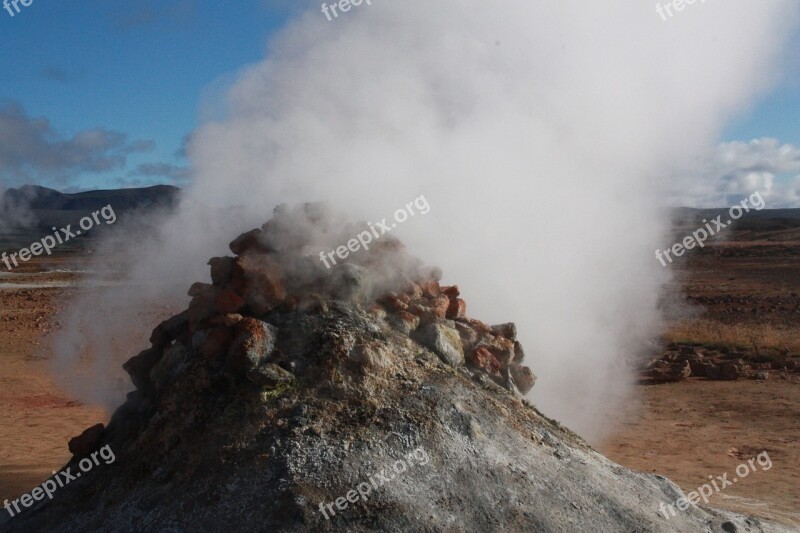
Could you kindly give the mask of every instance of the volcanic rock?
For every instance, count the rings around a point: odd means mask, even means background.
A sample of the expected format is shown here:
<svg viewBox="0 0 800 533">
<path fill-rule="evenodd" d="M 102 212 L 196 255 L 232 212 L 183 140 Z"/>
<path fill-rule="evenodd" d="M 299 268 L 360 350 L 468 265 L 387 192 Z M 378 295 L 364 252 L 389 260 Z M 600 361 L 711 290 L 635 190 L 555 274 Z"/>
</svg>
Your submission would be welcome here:
<svg viewBox="0 0 800 533">
<path fill-rule="evenodd" d="M 252 318 L 245 318 L 235 326 L 235 336 L 227 357 L 227 368 L 237 375 L 244 375 L 260 366 L 274 352 L 276 345 L 277 329 L 271 324 Z"/>
<path fill-rule="evenodd" d="M 114 464 L 101 464 L 16 517 L 0 514 L 1 531 L 355 531 L 634 531 L 783 532 L 780 526 L 701 506 L 691 506 L 668 519 L 658 509 L 684 496 L 678 486 L 661 476 L 630 471 L 599 455 L 573 433 L 549 419 L 520 397 L 534 384 L 533 372 L 519 365 L 523 355 L 514 331 L 464 317 L 452 322 L 433 313 L 428 323 L 410 314 L 411 307 L 436 309 L 442 295 L 451 303 L 461 293 L 438 284 L 443 274 L 408 255 L 400 242 L 387 235 L 347 261 L 363 269 L 341 268 L 358 276 L 348 279 L 319 265 L 318 254 L 347 242 L 367 224 L 347 225 L 323 206 L 309 203 L 295 208 L 280 206 L 266 225 L 235 240 L 231 247 L 239 258 L 211 260 L 213 292 L 232 290 L 247 303 L 234 315 L 193 300 L 191 310 L 156 327 L 151 347 L 123 365 L 137 388 L 119 408 L 100 437 L 117 456 Z M 94 430 L 72 448 L 82 452 L 100 443 Z M 386 302 L 390 292 L 410 310 Z M 66 466 L 77 471 L 77 456 Z M 193 298 L 206 298 L 204 287 Z M 464 367 L 465 348 L 471 359 Z"/>
<path fill-rule="evenodd" d="M 68 444 L 69 451 L 76 457 L 83 457 L 88 455 L 97 450 L 98 445 L 101 441 L 105 431 L 105 426 L 102 424 L 97 424 L 87 429 L 79 436 L 72 438 Z"/>
<path fill-rule="evenodd" d="M 464 364 L 465 358 L 459 334 L 456 330 L 443 324 L 433 323 L 422 328 L 416 332 L 415 338 L 419 343 L 428 348 L 440 357 L 444 362 L 453 366 L 459 366 Z"/>
</svg>

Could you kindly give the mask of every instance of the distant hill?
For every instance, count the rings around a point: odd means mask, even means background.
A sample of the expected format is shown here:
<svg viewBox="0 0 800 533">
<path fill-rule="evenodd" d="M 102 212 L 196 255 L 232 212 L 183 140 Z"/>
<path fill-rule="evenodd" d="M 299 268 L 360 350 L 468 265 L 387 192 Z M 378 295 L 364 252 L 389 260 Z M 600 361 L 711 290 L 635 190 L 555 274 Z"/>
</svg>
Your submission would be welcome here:
<svg viewBox="0 0 800 533">
<path fill-rule="evenodd" d="M 19 188 L 9 189 L 0 194 L 0 249 L 15 249 L 29 244 L 45 235 L 52 233 L 51 227 L 65 227 L 68 223 L 75 227 L 81 218 L 110 205 L 120 221 L 143 215 L 145 217 L 157 211 L 170 210 L 177 207 L 181 190 L 175 186 L 161 185 L 144 188 L 87 191 L 78 193 L 65 193 L 49 188 L 33 185 L 26 185 Z M 87 233 L 86 237 L 90 239 L 98 237 L 108 225 L 102 224 L 99 230 Z M 79 245 L 86 240 L 82 236 L 73 245 Z"/>
<path fill-rule="evenodd" d="M 731 220 L 728 208 L 707 208 L 703 209 L 687 208 L 680 208 L 672 211 L 673 230 L 678 234 L 685 235 L 698 228 L 704 227 L 704 220 L 710 222 L 720 216 L 720 221 L 727 226 L 718 232 L 723 241 L 735 240 L 740 241 L 771 241 L 775 242 L 800 240 L 800 209 L 764 209 L 757 211 L 751 208 L 751 212 L 746 212 L 737 220 Z M 711 223 L 711 227 L 716 228 L 715 224 Z"/>
<path fill-rule="evenodd" d="M 26 185 L 17 189 L 9 189 L 3 195 L 0 204 L 5 208 L 11 204 L 23 205 L 32 210 L 59 211 L 57 210 L 79 211 L 96 210 L 111 203 L 115 211 L 126 211 L 131 209 L 150 208 L 158 206 L 165 207 L 171 207 L 176 204 L 180 191 L 177 187 L 166 185 L 160 185 L 144 188 L 139 188 L 90 191 L 70 194 L 47 188 L 33 185 Z"/>
</svg>

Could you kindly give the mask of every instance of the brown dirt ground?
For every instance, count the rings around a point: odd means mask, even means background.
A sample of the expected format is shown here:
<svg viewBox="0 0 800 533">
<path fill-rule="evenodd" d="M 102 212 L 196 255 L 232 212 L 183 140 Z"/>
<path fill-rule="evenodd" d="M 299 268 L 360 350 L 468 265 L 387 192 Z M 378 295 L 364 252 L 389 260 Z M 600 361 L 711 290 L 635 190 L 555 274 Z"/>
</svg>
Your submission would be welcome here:
<svg viewBox="0 0 800 533">
<path fill-rule="evenodd" d="M 67 448 L 67 441 L 95 423 L 107 421 L 108 415 L 102 408 L 80 404 L 59 390 L 51 376 L 49 360 L 37 357 L 37 348 L 51 326 L 48 321 L 71 289 L 70 288 L 0 290 L 0 500 L 18 498 L 21 494 L 29 492 L 63 466 L 71 456 Z M 72 274 L 58 273 L 52 275 L 14 278 L 13 283 L 69 282 L 75 278 Z M 68 263 L 49 258 L 47 268 L 62 268 Z M 37 268 L 25 268 L 18 272 L 24 274 Z M 0 282 L 9 282 L 9 278 L 2 278 Z"/>
<path fill-rule="evenodd" d="M 633 469 L 666 475 L 688 492 L 708 481 L 708 475 L 733 477 L 736 466 L 766 449 L 774 465 L 769 471 L 758 470 L 712 498 L 712 505 L 776 519 L 800 526 L 800 383 L 783 380 L 720 382 L 692 379 L 682 383 L 640 387 L 642 404 L 633 404 L 621 415 L 616 433 L 597 448 L 611 459 Z M 97 422 L 106 422 L 109 414 L 99 407 L 80 404 L 67 396 L 51 378 L 49 360 L 36 358 L 37 347 L 50 326 L 49 320 L 73 288 L 0 290 L 0 499 L 14 498 L 33 489 L 68 460 L 67 440 Z M 800 243 L 761 243 L 710 246 L 675 268 L 679 278 L 668 290 L 696 307 L 700 319 L 725 324 L 741 324 L 751 328 L 766 324 L 798 331 L 800 279 Z M 59 260 L 49 259 L 50 264 L 29 264 L 21 272 L 60 266 Z M 68 281 L 75 278 L 70 274 L 54 274 L 35 281 Z"/>
<path fill-rule="evenodd" d="M 783 381 L 774 370 L 767 381 L 714 382 L 699 378 L 672 384 L 639 386 L 642 405 L 632 405 L 621 417 L 616 433 L 598 447 L 599 451 L 624 466 L 669 477 L 688 493 L 709 481 L 708 476 L 736 477 L 735 467 L 766 450 L 774 465 L 769 471 L 757 470 L 711 497 L 711 505 L 773 519 L 800 528 L 800 380 L 796 374 Z M 675 265 L 676 281 L 667 289 L 693 307 L 695 322 L 705 324 L 695 330 L 700 334 L 725 330 L 728 343 L 753 355 L 753 333 L 775 328 L 783 333 L 774 349 L 797 344 L 800 334 L 800 242 L 793 240 L 772 241 L 754 240 L 725 243 L 710 246 Z M 690 327 L 664 335 L 669 340 L 703 343 L 718 340 L 711 338 L 683 338 Z M 731 330 L 739 333 L 739 338 L 729 338 Z"/>
</svg>

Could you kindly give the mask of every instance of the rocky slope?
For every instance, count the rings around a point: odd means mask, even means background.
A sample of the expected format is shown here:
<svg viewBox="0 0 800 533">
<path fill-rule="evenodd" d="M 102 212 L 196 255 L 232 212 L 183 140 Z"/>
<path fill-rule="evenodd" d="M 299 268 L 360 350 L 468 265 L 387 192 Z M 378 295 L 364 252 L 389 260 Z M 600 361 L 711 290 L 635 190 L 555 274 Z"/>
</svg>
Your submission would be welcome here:
<svg viewBox="0 0 800 533">
<path fill-rule="evenodd" d="M 535 384 L 512 324 L 490 326 L 468 317 L 457 287 L 440 287 L 441 273 L 408 256 L 399 242 L 386 236 L 328 271 L 315 256 L 365 230 L 366 226 L 345 224 L 320 205 L 308 205 L 292 210 L 281 207 L 263 229 L 244 234 L 230 245 L 236 257 L 211 259 L 211 284 L 193 284 L 189 309 L 155 328 L 151 347 L 125 364 L 136 388 L 105 429 L 97 426 L 70 442 L 72 471 L 81 471 L 78 462 L 106 445 L 115 453 L 115 462 L 100 464 L 14 518 L 0 517 L 2 531 L 541 531 L 782 531 L 779 527 L 724 512 L 692 506 L 667 519 L 659 509 L 684 495 L 666 478 L 629 471 L 595 453 L 579 437 L 541 414 L 522 397 Z"/>
</svg>

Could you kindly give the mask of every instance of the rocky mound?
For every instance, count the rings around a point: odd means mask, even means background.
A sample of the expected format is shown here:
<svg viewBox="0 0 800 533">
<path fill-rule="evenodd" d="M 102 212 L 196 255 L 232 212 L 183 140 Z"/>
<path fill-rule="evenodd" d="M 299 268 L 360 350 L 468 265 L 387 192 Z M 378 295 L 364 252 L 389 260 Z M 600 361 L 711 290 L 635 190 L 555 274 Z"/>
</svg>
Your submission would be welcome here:
<svg viewBox="0 0 800 533">
<path fill-rule="evenodd" d="M 467 317 L 457 286 L 440 286 L 441 273 L 410 257 L 397 240 L 386 237 L 328 270 L 316 256 L 366 229 L 367 225 L 348 225 L 318 204 L 291 209 L 279 208 L 270 222 L 230 243 L 235 256 L 211 259 L 211 284 L 194 283 L 190 308 L 155 328 L 151 347 L 125 363 L 136 389 L 106 427 L 95 426 L 69 444 L 75 456 L 67 467 L 86 473 L 14 517 L 0 517 L 0 529 L 10 531 L 617 531 L 781 531 L 760 521 L 696 506 L 676 511 L 674 502 L 684 495 L 664 477 L 637 473 L 618 466 L 591 450 L 580 438 L 539 413 L 522 397 L 535 383 L 512 323 L 492 326 Z M 101 448 L 113 450 L 116 460 L 85 471 L 79 464 Z"/>
<path fill-rule="evenodd" d="M 715 380 L 733 381 L 741 379 L 767 380 L 772 379 L 791 379 L 791 373 L 800 374 L 800 361 L 789 357 L 789 351 L 780 354 L 761 355 L 756 348 L 756 353 L 739 352 L 723 346 L 720 350 L 695 345 L 670 343 L 659 357 L 646 361 L 640 370 L 641 381 L 646 384 L 677 382 L 693 377 Z"/>
</svg>

